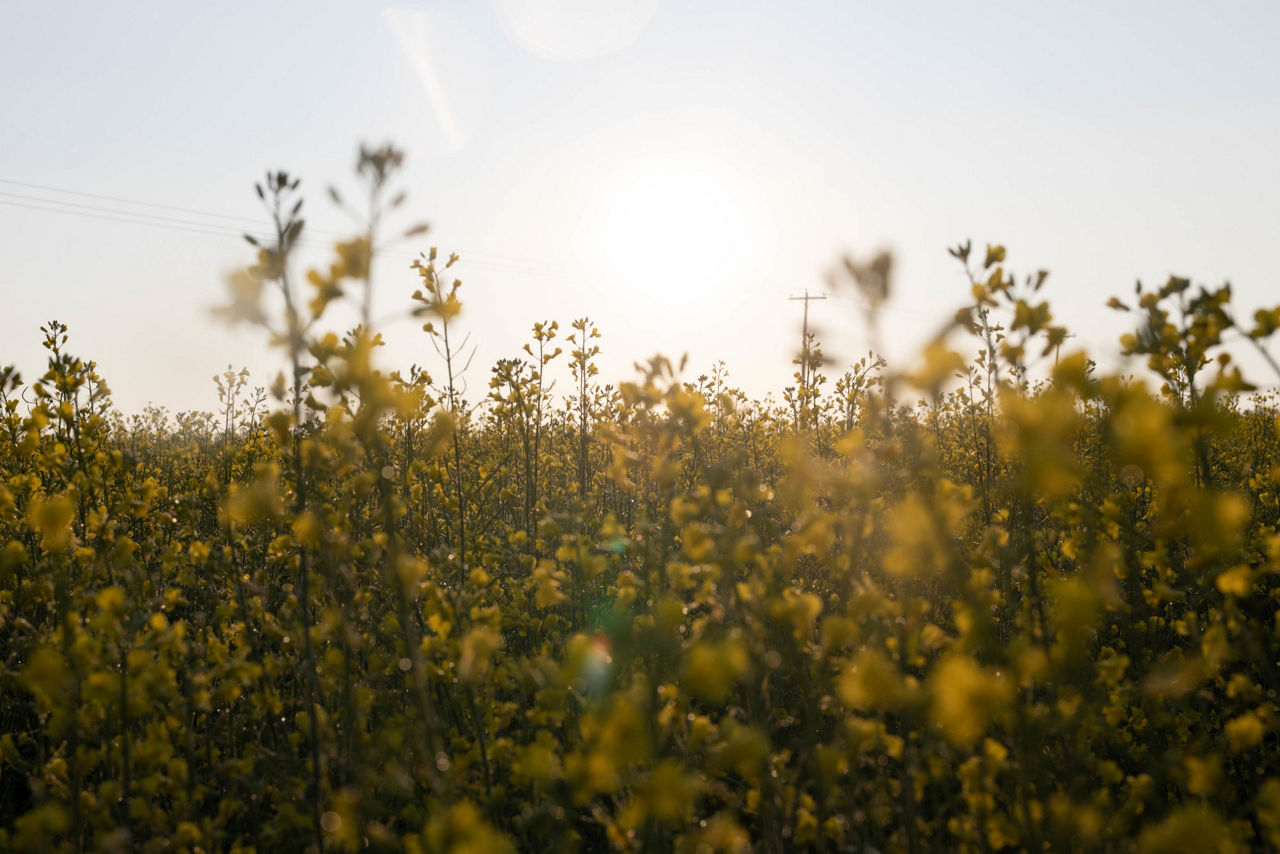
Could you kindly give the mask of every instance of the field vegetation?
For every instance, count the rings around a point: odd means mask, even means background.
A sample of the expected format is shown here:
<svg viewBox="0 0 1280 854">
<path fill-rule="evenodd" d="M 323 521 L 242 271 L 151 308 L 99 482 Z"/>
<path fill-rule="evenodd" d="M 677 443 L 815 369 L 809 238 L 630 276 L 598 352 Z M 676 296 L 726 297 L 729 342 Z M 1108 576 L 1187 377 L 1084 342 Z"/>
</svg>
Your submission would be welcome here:
<svg viewBox="0 0 1280 854">
<path fill-rule="evenodd" d="M 876 353 L 836 372 L 811 338 L 797 357 L 796 380 L 776 401 L 747 399 L 721 364 L 696 379 L 662 356 L 640 363 L 637 379 L 607 385 L 597 368 L 603 337 L 589 318 L 546 319 L 489 371 L 469 363 L 462 259 L 430 248 L 415 265 L 421 287 L 405 302 L 423 326 L 424 366 L 382 370 L 369 313 L 378 245 L 395 207 L 398 151 L 363 150 L 358 169 L 372 202 L 366 231 L 336 245 L 329 267 L 299 272 L 293 252 L 304 229 L 299 181 L 275 172 L 257 187 L 277 235 L 231 281 L 225 319 L 258 327 L 280 350 L 284 371 L 261 389 L 234 367 L 216 378 L 214 413 L 118 413 L 95 363 L 74 356 L 74 337 L 57 321 L 43 327 L 49 369 L 32 382 L 0 372 L 0 850 L 19 851 L 821 851 L 1052 850 L 1232 851 L 1280 847 L 1280 532 L 1278 403 L 1243 377 L 1227 345 L 1246 341 L 1265 356 L 1280 308 L 1237 318 L 1229 287 L 1203 288 L 1179 277 L 1111 302 L 1134 321 L 1119 346 L 1143 375 L 1103 374 L 1054 321 L 1039 274 L 1015 276 L 1000 245 L 953 248 L 972 285 L 968 304 L 908 370 L 891 371 Z M 837 286 L 859 294 L 872 329 L 893 282 L 890 256 L 845 261 Z M 327 308 L 337 300 L 353 306 L 365 322 L 344 334 L 326 331 Z M 549 375 L 567 367 L 571 385 L 554 388 Z"/>
</svg>

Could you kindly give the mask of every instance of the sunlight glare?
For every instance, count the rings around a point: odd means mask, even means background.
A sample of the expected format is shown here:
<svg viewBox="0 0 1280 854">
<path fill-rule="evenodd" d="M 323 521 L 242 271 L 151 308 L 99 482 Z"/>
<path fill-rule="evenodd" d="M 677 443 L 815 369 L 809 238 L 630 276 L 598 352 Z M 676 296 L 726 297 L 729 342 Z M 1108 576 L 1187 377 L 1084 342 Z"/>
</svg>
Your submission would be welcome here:
<svg viewBox="0 0 1280 854">
<path fill-rule="evenodd" d="M 432 109 L 438 130 L 440 150 L 451 152 L 461 150 L 487 113 L 491 96 L 483 48 L 462 22 L 445 10 L 422 11 L 389 6 L 381 12 L 383 19 L 417 79 Z"/>
<path fill-rule="evenodd" d="M 711 160 L 655 158 L 635 162 L 603 179 L 595 188 L 576 238 L 581 259 L 609 296 L 640 320 L 670 319 L 676 314 L 696 323 L 696 315 L 741 301 L 748 285 L 756 284 L 772 264 L 775 237 L 767 209 L 748 182 L 725 164 Z"/>
</svg>

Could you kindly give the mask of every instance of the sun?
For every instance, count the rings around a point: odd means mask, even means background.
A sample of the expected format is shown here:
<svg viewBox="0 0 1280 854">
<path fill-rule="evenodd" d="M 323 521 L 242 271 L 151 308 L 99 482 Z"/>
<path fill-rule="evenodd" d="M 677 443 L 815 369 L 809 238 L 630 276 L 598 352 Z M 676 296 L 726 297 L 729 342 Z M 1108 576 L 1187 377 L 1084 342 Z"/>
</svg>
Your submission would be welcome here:
<svg viewBox="0 0 1280 854">
<path fill-rule="evenodd" d="M 677 157 L 640 158 L 597 182 L 577 235 L 579 255 L 587 268 L 611 297 L 639 321 L 712 310 L 716 305 L 736 302 L 747 285 L 767 267 L 773 251 L 773 234 L 767 211 L 746 180 L 726 164 L 711 158 Z"/>
</svg>

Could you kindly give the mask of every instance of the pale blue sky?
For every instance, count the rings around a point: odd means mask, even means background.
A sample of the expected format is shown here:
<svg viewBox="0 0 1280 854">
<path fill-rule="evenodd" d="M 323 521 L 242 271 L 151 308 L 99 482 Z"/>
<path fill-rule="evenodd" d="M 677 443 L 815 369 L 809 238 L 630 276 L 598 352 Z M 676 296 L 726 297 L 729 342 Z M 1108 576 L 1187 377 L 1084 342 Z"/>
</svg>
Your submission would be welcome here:
<svg viewBox="0 0 1280 854">
<path fill-rule="evenodd" d="M 823 273 L 842 252 L 894 248 L 900 272 L 885 335 L 890 357 L 904 359 L 967 295 L 947 246 L 964 239 L 1004 241 L 1016 270 L 1051 269 L 1047 293 L 1083 343 L 1109 351 L 1125 320 L 1104 310 L 1105 298 L 1175 272 L 1208 283 L 1232 280 L 1242 309 L 1280 299 L 1272 253 L 1280 230 L 1280 6 L 1273 3 L 791 3 L 628 0 L 602 20 L 584 0 L 406 3 L 321 2 L 201 4 L 169 1 L 120 3 L 9 3 L 0 46 L 0 179 L 190 209 L 187 213 L 0 182 L 1 288 L 7 315 L 1 362 L 16 362 L 32 380 L 42 367 L 38 325 L 54 317 L 70 324 L 76 353 L 99 361 L 121 407 L 214 408 L 213 374 L 234 361 L 265 385 L 280 362 L 251 331 L 225 329 L 208 318 L 226 273 L 248 253 L 228 230 L 260 217 L 251 185 L 268 167 L 302 174 L 315 229 L 347 228 L 321 191 L 331 182 L 348 188 L 356 144 L 391 139 L 406 150 L 410 210 L 434 225 L 427 242 L 461 252 L 466 324 L 481 347 L 470 376 L 477 397 L 496 358 L 517 353 L 533 321 L 591 315 L 604 331 L 604 379 L 627 378 L 631 363 L 658 351 L 690 354 L 691 376 L 724 358 L 734 380 L 756 395 L 789 383 L 800 313 L 788 295 L 824 288 Z M 829 355 L 852 359 L 868 346 L 851 302 L 834 298 L 813 308 Z M 434 364 L 432 349 L 413 323 L 389 323 L 384 365 Z M 377 314 L 405 307 L 413 285 L 406 246 L 382 263 Z M 219 232 L 201 233 L 121 222 L 130 219 Z"/>
</svg>

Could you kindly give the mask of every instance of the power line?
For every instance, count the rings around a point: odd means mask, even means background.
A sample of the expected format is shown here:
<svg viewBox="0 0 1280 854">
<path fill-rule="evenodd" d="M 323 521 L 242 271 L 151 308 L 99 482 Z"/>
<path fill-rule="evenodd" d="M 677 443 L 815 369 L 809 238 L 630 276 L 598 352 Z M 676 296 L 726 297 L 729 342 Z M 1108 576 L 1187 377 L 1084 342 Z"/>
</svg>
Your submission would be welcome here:
<svg viewBox="0 0 1280 854">
<path fill-rule="evenodd" d="M 79 190 L 43 184 L 0 178 L 0 184 L 149 208 L 255 225 L 265 234 L 270 232 L 261 219 L 227 214 Z M 481 267 L 475 261 L 482 261 L 485 268 L 510 272 L 522 272 L 534 275 L 566 275 L 567 271 L 554 268 L 536 259 L 462 248 L 457 248 L 458 253 L 466 257 L 470 266 Z M 134 211 L 95 207 L 56 199 L 47 199 L 0 192 L 0 195 L 48 204 L 73 206 L 134 217 L 143 217 L 211 228 L 235 228 L 214 223 L 195 223 Z M 311 227 L 310 234 L 337 237 L 350 237 L 348 233 Z M 407 244 L 409 238 L 395 238 L 383 242 L 388 246 Z M 402 257 L 415 258 L 416 254 Z"/>
<path fill-rule="evenodd" d="M 121 197 L 62 188 L 45 185 L 0 178 L 0 183 L 52 192 L 140 206 L 231 220 L 261 222 L 247 217 L 229 215 L 176 206 L 130 199 Z"/>
<path fill-rule="evenodd" d="M 0 200 L 0 205 L 33 210 L 66 214 L 83 217 L 129 224 L 149 226 L 223 237 L 235 237 L 236 233 L 225 231 L 218 231 L 207 228 L 195 228 L 174 224 L 136 220 L 118 216 L 112 216 L 52 207 L 46 207 L 18 202 Z"/>
<path fill-rule="evenodd" d="M 149 226 L 184 232 L 239 239 L 246 233 L 259 238 L 274 239 L 260 221 L 255 222 L 261 230 L 256 232 L 233 226 L 195 221 L 106 207 L 0 192 L 0 205 L 39 211 L 65 214 L 126 224 Z M 565 274 L 559 271 L 497 260 L 485 260 L 485 255 L 474 259 L 468 252 L 466 266 L 476 269 L 535 276 L 557 276 Z M 303 238 L 297 244 L 307 248 L 319 249 L 328 248 L 330 244 L 322 240 Z M 388 250 L 377 253 L 383 257 L 394 257 L 409 260 L 417 258 L 417 254 Z M 326 232 L 338 236 L 346 236 L 336 232 Z M 391 246 L 401 241 L 387 241 Z M 317 229 L 312 233 L 324 233 Z"/>
<path fill-rule="evenodd" d="M 69 207 L 104 213 L 121 215 L 133 218 L 144 218 L 148 220 L 157 220 L 168 223 L 188 225 L 212 229 L 219 229 L 218 233 L 241 234 L 244 229 L 235 227 L 150 214 L 60 200 L 55 200 L 0 191 L 0 196 L 21 201 L 61 206 L 57 208 L 42 208 L 40 209 L 62 212 L 60 207 Z M 258 220 L 257 224 L 261 229 L 264 225 Z M 254 234 L 266 234 L 266 230 Z"/>
<path fill-rule="evenodd" d="M 878 310 L 905 315 L 932 319 L 938 316 L 929 312 L 897 306 L 883 305 L 878 306 Z M 856 297 L 836 294 L 830 294 L 830 298 L 847 301 L 864 308 L 870 307 L 869 303 Z"/>
</svg>

